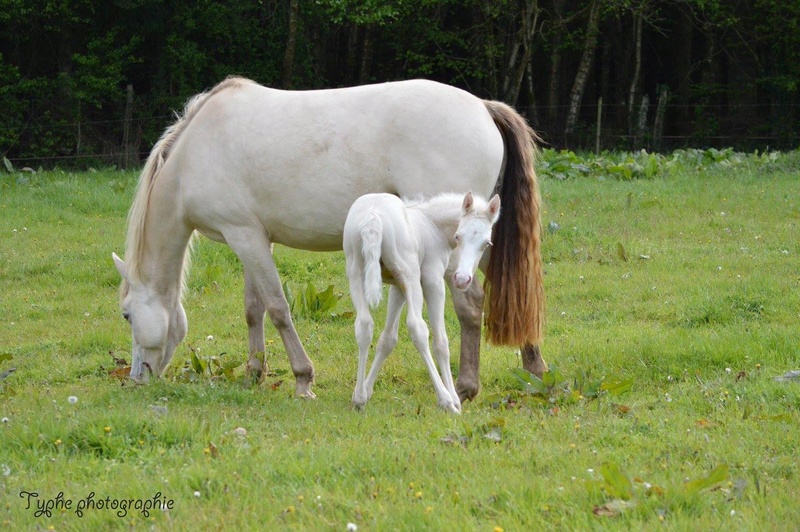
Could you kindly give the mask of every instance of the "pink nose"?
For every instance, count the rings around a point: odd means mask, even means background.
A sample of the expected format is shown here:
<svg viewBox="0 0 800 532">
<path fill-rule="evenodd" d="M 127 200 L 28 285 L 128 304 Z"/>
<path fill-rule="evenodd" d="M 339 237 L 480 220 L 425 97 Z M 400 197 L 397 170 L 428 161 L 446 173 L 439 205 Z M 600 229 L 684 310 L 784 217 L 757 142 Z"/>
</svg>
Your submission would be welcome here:
<svg viewBox="0 0 800 532">
<path fill-rule="evenodd" d="M 459 289 L 463 290 L 467 288 L 470 284 L 472 280 L 472 275 L 466 274 L 459 272 L 455 272 L 453 276 L 454 285 Z"/>
</svg>

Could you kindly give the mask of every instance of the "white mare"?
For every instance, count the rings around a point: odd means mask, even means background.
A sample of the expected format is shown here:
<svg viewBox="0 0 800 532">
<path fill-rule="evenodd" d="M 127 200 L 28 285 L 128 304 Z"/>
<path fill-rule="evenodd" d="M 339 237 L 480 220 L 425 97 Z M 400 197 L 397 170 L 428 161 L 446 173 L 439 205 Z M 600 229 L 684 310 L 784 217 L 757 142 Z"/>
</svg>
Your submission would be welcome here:
<svg viewBox="0 0 800 532">
<path fill-rule="evenodd" d="M 451 260 L 456 265 L 451 284 L 458 290 L 464 291 L 471 285 L 476 270 L 486 248 L 491 245 L 492 228 L 499 216 L 500 199 L 497 194 L 488 202 L 469 191 L 464 195 L 450 193 L 438 195 L 426 201 L 408 203 L 390 194 L 367 194 L 356 200 L 350 209 L 344 227 L 344 246 L 351 297 L 356 310 L 355 333 L 359 349 L 357 379 L 352 404 L 361 409 L 372 395 L 374 383 L 382 365 L 397 343 L 400 313 L 404 304 L 408 304 L 406 323 L 413 343 L 421 355 L 432 381 L 439 406 L 452 413 L 461 413 L 461 402 L 451 375 L 449 346 L 444 319 L 445 295 L 445 272 Z M 373 322 L 370 310 L 379 304 L 382 292 L 382 266 L 391 285 L 385 327 L 379 338 L 375 356 L 369 375 L 365 378 L 369 347 L 373 338 Z M 423 299 L 427 306 L 438 373 L 429 348 L 429 332 L 422 315 Z"/>
<path fill-rule="evenodd" d="M 461 327 L 461 362 L 456 387 L 463 401 L 479 392 L 478 370 L 482 315 L 493 344 L 521 346 L 525 369 L 541 374 L 545 367 L 538 349 L 544 317 L 540 244 L 540 195 L 533 167 L 536 137 L 523 118 L 507 105 L 478 98 L 462 90 L 429 81 L 419 80 L 320 91 L 284 91 L 267 88 L 242 78 L 230 78 L 190 100 L 182 114 L 155 145 L 143 169 L 129 215 L 124 261 L 114 254 L 114 262 L 123 279 L 120 289 L 121 313 L 130 322 L 132 335 L 132 379 L 144 380 L 162 374 L 189 328 L 182 304 L 192 234 L 196 232 L 230 246 L 243 265 L 245 314 L 249 335 L 248 372 L 258 379 L 265 371 L 264 319 L 267 314 L 282 339 L 296 381 L 296 394 L 313 398 L 314 367 L 293 324 L 272 253 L 272 243 L 314 251 L 341 250 L 344 222 L 351 204 L 363 194 L 382 192 L 404 197 L 430 197 L 443 192 L 465 193 L 468 189 L 486 197 L 499 190 L 504 212 L 495 227 L 484 285 L 472 283 L 465 292 L 450 290 Z"/>
</svg>

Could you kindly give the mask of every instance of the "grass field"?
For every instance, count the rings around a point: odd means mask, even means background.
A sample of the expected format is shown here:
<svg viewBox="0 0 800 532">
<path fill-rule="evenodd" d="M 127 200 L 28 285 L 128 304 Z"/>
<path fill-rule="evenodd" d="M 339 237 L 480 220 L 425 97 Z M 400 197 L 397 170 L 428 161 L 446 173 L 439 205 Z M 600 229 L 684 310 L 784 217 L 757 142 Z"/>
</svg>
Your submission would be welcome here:
<svg viewBox="0 0 800 532">
<path fill-rule="evenodd" d="M 548 331 L 542 352 L 557 371 L 548 375 L 549 388 L 524 387 L 513 371 L 521 365 L 514 348 L 483 346 L 481 394 L 456 417 L 438 410 L 427 374 L 403 327 L 397 351 L 389 358 L 364 413 L 349 406 L 355 379 L 356 349 L 342 253 L 314 254 L 277 247 L 278 268 L 296 296 L 310 283 L 320 291 L 332 283 L 342 298 L 332 313 L 318 318 L 299 315 L 295 323 L 317 370 L 316 401 L 294 399 L 289 365 L 274 329 L 267 327 L 268 361 L 273 372 L 260 387 L 248 387 L 238 366 L 246 361 L 241 265 L 227 248 L 199 238 L 185 302 L 190 329 L 164 379 L 146 386 L 133 386 L 114 377 L 115 357 L 130 360 L 130 331 L 117 309 L 118 276 L 109 256 L 124 251 L 125 218 L 137 175 L 115 172 L 0 174 L 0 373 L 16 368 L 0 385 L 0 528 L 73 530 L 129 528 L 167 530 L 240 529 L 359 530 L 482 530 L 689 529 L 786 530 L 800 524 L 800 382 L 773 379 L 800 367 L 800 155 L 794 153 L 769 161 L 746 158 L 736 164 L 678 164 L 650 172 L 650 179 L 546 178 L 542 181 Z M 457 320 L 447 311 L 452 353 L 458 354 Z M 614 385 L 630 385 L 630 392 L 617 395 Z"/>
</svg>

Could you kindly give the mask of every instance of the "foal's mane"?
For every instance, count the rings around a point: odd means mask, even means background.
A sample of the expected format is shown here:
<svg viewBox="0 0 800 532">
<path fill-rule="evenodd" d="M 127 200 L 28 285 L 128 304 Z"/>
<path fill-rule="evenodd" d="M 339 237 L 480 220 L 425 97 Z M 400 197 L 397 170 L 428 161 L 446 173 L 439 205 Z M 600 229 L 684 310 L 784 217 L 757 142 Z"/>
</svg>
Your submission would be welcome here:
<svg viewBox="0 0 800 532">
<path fill-rule="evenodd" d="M 154 146 L 142 170 L 131 207 L 128 215 L 125 259 L 127 263 L 127 281 L 141 281 L 139 270 L 143 255 L 146 217 L 154 184 L 158 177 L 177 140 L 192 119 L 200 110 L 210 97 L 225 89 L 233 87 L 238 88 L 255 82 L 239 77 L 229 77 L 208 91 L 196 95 L 188 100 L 182 113 L 175 112 L 176 121 L 168 127 Z M 183 271 L 188 270 L 190 253 L 186 253 L 184 262 Z M 181 275 L 182 283 L 185 276 Z"/>
<path fill-rule="evenodd" d="M 416 196 L 409 198 L 401 198 L 407 207 L 418 210 L 433 220 L 445 218 L 452 218 L 454 209 L 459 215 L 464 197 L 464 193 L 458 193 L 446 192 L 427 198 Z M 478 195 L 473 194 L 473 209 L 479 213 L 486 210 L 488 203 L 485 199 Z"/>
</svg>

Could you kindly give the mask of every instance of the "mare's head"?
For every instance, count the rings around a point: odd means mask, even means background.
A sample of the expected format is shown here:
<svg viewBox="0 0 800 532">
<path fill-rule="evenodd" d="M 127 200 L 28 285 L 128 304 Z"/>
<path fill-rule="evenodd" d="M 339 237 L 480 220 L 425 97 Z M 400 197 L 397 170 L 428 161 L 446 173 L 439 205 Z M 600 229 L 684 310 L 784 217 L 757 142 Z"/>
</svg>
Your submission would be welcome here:
<svg viewBox="0 0 800 532">
<path fill-rule="evenodd" d="M 470 286 L 477 268 L 485 250 L 491 245 L 492 228 L 499 218 L 500 208 L 500 198 L 496 193 L 487 204 L 481 197 L 474 197 L 472 192 L 467 192 L 463 199 L 459 224 L 455 235 L 456 247 L 454 252 L 459 259 L 456 271 L 453 275 L 453 283 L 456 289 L 465 290 Z"/>
<path fill-rule="evenodd" d="M 130 276 L 127 264 L 113 253 L 114 263 L 123 280 L 120 287 L 120 304 L 122 315 L 131 325 L 132 335 L 132 359 L 130 377 L 135 380 L 146 381 L 152 376 L 160 376 L 168 365 L 178 344 L 186 335 L 188 328 L 186 315 L 180 300 L 180 293 L 161 294 L 156 288 Z"/>
</svg>

